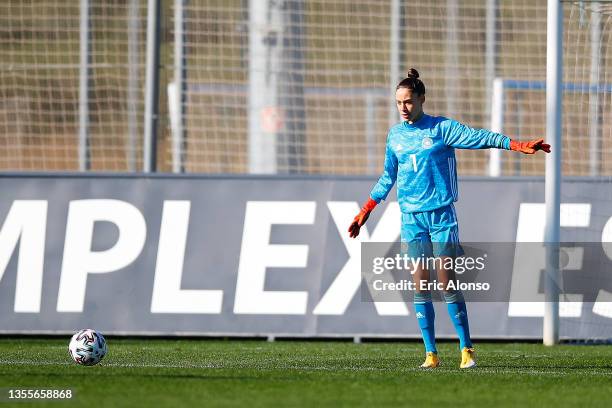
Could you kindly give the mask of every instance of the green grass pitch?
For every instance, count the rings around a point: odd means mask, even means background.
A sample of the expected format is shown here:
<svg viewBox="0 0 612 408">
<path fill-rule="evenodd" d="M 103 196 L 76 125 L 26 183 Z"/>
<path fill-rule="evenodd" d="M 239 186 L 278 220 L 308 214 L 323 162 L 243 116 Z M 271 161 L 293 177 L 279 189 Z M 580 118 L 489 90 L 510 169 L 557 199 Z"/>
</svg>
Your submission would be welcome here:
<svg viewBox="0 0 612 408">
<path fill-rule="evenodd" d="M 517 407 L 612 406 L 612 346 L 578 346 L 564 345 L 550 348 L 537 344 L 499 343 L 477 343 L 478 368 L 467 371 L 458 369 L 459 355 L 456 343 L 443 343 L 439 346 L 443 367 L 429 371 L 418 369 L 424 354 L 421 344 L 416 342 L 373 343 L 281 341 L 271 343 L 263 341 L 211 340 L 108 339 L 109 353 L 100 365 L 91 367 L 76 366 L 70 359 L 67 350 L 68 339 L 0 339 L 0 387 L 3 393 L 0 407 L 14 405 L 19 407 L 66 406 L 149 406 L 162 407 L 199 406 L 319 406 L 415 406 L 458 406 Z M 7 388 L 72 388 L 75 392 L 75 400 L 60 402 L 22 402 L 15 404 L 6 401 Z"/>
</svg>

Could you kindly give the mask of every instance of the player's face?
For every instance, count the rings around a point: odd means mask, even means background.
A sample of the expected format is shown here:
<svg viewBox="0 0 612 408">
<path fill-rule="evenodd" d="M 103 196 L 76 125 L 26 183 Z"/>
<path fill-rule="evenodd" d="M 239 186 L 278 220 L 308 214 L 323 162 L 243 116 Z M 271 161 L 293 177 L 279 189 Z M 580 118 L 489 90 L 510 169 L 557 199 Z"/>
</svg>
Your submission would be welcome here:
<svg viewBox="0 0 612 408">
<path fill-rule="evenodd" d="M 418 118 L 421 114 L 423 110 L 422 106 L 425 100 L 425 95 L 419 95 L 411 90 L 406 88 L 401 88 L 396 91 L 396 106 L 403 120 L 411 122 Z"/>
</svg>

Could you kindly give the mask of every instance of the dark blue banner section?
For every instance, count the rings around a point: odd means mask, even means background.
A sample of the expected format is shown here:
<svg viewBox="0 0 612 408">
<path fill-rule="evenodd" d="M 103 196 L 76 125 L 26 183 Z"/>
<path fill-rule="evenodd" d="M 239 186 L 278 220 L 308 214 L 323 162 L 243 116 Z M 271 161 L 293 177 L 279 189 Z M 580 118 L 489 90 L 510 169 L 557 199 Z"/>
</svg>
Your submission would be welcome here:
<svg viewBox="0 0 612 408">
<path fill-rule="evenodd" d="M 65 333 L 89 326 L 110 334 L 146 334 L 417 337 L 419 332 L 411 303 L 405 299 L 379 298 L 364 290 L 362 270 L 362 244 L 398 242 L 400 230 L 400 211 L 392 192 L 389 202 L 378 206 L 356 240 L 348 238 L 347 228 L 376 180 L 372 178 L 282 177 L 170 177 L 43 175 L 0 176 L 0 223 L 0 330 L 4 333 Z M 543 259 L 511 243 L 533 243 L 525 248 L 540 248 L 544 231 L 543 179 L 461 179 L 457 208 L 462 242 L 512 245 L 485 275 L 488 283 L 517 297 L 491 298 L 469 304 L 470 321 L 475 337 L 541 338 Z M 563 278 L 582 290 L 563 293 L 561 336 L 576 338 L 612 337 L 612 288 L 590 280 L 588 254 L 578 243 L 589 243 L 588 250 L 598 252 L 597 265 L 605 269 L 612 253 L 606 242 L 612 242 L 612 183 L 574 180 L 563 185 L 564 200 L 561 210 L 562 240 L 575 248 L 566 249 Z M 442 336 L 455 335 L 443 304 L 438 302 L 437 332 Z"/>
</svg>

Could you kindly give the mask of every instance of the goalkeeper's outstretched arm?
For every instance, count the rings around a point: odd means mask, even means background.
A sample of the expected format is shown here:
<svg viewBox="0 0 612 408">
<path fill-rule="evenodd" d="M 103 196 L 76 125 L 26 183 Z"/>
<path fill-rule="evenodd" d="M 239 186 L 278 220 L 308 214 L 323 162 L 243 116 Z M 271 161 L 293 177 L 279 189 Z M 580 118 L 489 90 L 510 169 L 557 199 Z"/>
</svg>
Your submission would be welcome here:
<svg viewBox="0 0 612 408">
<path fill-rule="evenodd" d="M 446 145 L 456 148 L 467 149 L 477 149 L 496 148 L 517 151 L 526 154 L 533 154 L 540 150 L 550 154 L 551 145 L 544 143 L 544 139 L 538 139 L 526 142 L 515 141 L 504 135 L 484 129 L 475 129 L 451 119 L 446 119 L 440 123 L 444 139 Z"/>
</svg>

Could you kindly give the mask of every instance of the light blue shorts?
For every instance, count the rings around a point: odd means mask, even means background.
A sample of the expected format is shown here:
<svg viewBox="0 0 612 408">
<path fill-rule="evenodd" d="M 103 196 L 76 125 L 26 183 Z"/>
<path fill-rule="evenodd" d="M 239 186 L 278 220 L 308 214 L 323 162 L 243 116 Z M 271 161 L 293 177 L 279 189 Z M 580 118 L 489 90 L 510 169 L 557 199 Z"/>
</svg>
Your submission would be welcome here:
<svg viewBox="0 0 612 408">
<path fill-rule="evenodd" d="M 458 222 L 454 206 L 452 203 L 450 205 L 437 209 L 429 211 L 409 213 L 402 213 L 401 241 L 402 245 L 402 252 L 407 253 L 411 256 L 450 256 L 454 257 L 463 255 L 464 251 L 459 242 Z"/>
</svg>

